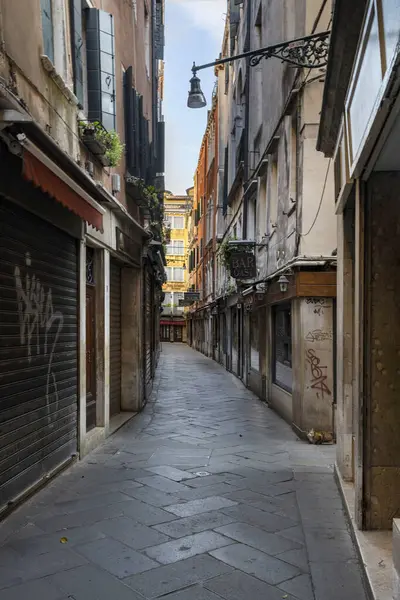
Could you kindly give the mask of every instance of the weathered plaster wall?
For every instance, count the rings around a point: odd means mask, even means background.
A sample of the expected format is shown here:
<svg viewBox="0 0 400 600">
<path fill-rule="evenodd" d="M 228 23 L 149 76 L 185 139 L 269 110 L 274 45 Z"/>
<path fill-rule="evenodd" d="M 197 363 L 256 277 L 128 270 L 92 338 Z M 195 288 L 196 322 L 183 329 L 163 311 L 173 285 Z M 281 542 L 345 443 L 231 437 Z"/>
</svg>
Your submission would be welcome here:
<svg viewBox="0 0 400 600">
<path fill-rule="evenodd" d="M 399 499 L 400 493 L 400 438 L 398 430 L 400 419 L 400 321 L 398 317 L 400 309 L 400 205 L 398 198 L 400 183 L 400 173 L 373 173 L 368 183 L 366 218 L 366 248 L 367 264 L 365 289 L 367 293 L 364 352 L 365 366 L 365 392 L 367 404 L 365 435 L 364 475 L 365 481 L 365 526 L 370 529 L 391 529 L 393 517 L 400 515 Z"/>
<path fill-rule="evenodd" d="M 338 265 L 337 288 L 337 321 L 336 340 L 337 366 L 336 370 L 337 384 L 336 436 L 337 442 L 337 464 L 344 480 L 352 481 L 354 477 L 353 411 L 354 413 L 353 398 L 354 345 L 353 341 L 354 331 L 354 312 L 355 308 L 354 291 L 354 246 L 355 242 L 354 235 L 354 221 L 355 217 L 354 206 L 354 197 L 350 196 L 345 211 L 337 217 L 338 231 Z"/>
<path fill-rule="evenodd" d="M 294 301 L 298 308 L 298 322 L 297 339 L 293 345 L 294 359 L 294 376 L 295 388 L 293 396 L 293 422 L 303 432 L 307 432 L 313 429 L 317 431 L 332 432 L 333 427 L 334 373 L 333 365 L 334 357 L 333 334 L 333 318 L 334 304 L 331 298 L 302 298 Z"/>
</svg>

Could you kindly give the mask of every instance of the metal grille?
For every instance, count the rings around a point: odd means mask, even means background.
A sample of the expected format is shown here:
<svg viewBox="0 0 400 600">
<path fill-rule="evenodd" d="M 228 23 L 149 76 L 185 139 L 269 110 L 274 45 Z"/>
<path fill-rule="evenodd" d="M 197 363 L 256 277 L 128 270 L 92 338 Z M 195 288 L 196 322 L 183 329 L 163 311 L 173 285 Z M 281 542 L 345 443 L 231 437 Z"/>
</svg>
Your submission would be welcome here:
<svg viewBox="0 0 400 600">
<path fill-rule="evenodd" d="M 0 197 L 0 456 L 0 507 L 5 505 L 74 454 L 77 447 L 77 388 L 78 384 L 77 357 L 78 324 L 77 313 L 78 292 L 77 251 L 74 239 L 47 223 Z"/>
<path fill-rule="evenodd" d="M 110 416 L 120 413 L 121 401 L 121 269 L 115 262 L 111 260 L 110 267 Z"/>
</svg>

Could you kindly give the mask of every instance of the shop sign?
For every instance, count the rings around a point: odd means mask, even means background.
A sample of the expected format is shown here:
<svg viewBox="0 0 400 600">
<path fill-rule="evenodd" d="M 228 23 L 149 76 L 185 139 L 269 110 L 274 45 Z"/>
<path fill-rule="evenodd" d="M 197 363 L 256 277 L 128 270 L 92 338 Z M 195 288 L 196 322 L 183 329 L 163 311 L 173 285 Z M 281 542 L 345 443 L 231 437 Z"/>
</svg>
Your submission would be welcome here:
<svg viewBox="0 0 400 600">
<path fill-rule="evenodd" d="M 184 300 L 190 303 L 191 304 L 200 300 L 200 292 L 185 292 L 184 296 Z"/>
<path fill-rule="evenodd" d="M 184 299 L 179 299 L 179 307 L 186 307 L 191 306 L 192 302 Z"/>
<path fill-rule="evenodd" d="M 245 252 L 236 252 L 231 254 L 230 261 L 230 272 L 232 277 L 236 279 L 247 280 L 256 277 L 256 258 L 253 253 Z"/>
</svg>

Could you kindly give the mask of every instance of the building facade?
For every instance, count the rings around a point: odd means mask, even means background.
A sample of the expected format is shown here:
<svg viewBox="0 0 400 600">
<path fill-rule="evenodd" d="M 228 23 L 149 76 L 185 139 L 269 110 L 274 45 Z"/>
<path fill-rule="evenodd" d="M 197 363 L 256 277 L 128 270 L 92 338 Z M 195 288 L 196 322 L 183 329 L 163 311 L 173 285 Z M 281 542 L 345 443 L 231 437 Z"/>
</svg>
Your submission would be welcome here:
<svg viewBox="0 0 400 600">
<path fill-rule="evenodd" d="M 166 245 L 166 281 L 163 286 L 163 294 L 162 311 L 160 325 L 160 338 L 162 342 L 187 342 L 187 330 L 183 304 L 184 294 L 188 288 L 188 278 L 187 257 L 188 247 L 189 217 L 191 210 L 191 198 L 188 192 L 187 196 L 166 195 L 164 201 L 165 220 L 168 233 L 168 241 Z"/>
<path fill-rule="evenodd" d="M 0 511 L 12 505 L 75 458 L 84 455 L 144 406 L 149 396 L 158 353 L 159 309 L 164 271 L 162 250 L 164 131 L 162 112 L 163 4 L 161 0 L 126 2 L 115 0 L 35 0 L 22 4 L 0 1 L 0 283 L 1 287 L 0 414 Z"/>
<path fill-rule="evenodd" d="M 318 149 L 335 164 L 335 204 L 338 228 L 337 345 L 337 470 L 357 536 L 361 530 L 370 530 L 361 536 L 371 543 L 365 549 L 364 562 L 370 567 L 374 553 L 368 555 L 368 549 L 385 553 L 385 568 L 379 578 L 370 568 L 369 579 L 375 598 L 400 598 L 400 550 L 398 497 L 400 492 L 399 467 L 399 445 L 396 430 L 399 419 L 398 389 L 399 385 L 399 355 L 400 333 L 397 320 L 400 285 L 398 261 L 399 207 L 397 199 L 400 179 L 399 141 L 400 131 L 400 4 L 393 0 L 364 0 L 350 3 L 335 1 L 332 25 L 331 45 L 318 140 Z M 391 568 L 394 562 L 394 588 L 391 594 Z M 393 527 L 393 558 L 391 550 L 391 531 Z"/>
<path fill-rule="evenodd" d="M 213 269 L 198 264 L 202 278 L 202 304 L 191 308 L 191 317 L 199 332 L 192 342 L 194 346 L 220 362 L 284 417 L 302 438 L 317 430 L 332 440 L 335 428 L 335 397 L 334 360 L 336 273 L 336 225 L 334 215 L 333 186 L 334 175 L 332 162 L 315 150 L 322 100 L 324 71 L 298 68 L 274 58 L 262 61 L 252 68 L 248 59 L 242 58 L 216 67 L 217 82 L 195 178 L 195 198 L 208 204 L 212 195 L 215 213 L 202 235 L 207 246 L 212 236 Z M 306 0 L 291 2 L 252 0 L 244 3 L 230 2 L 221 53 L 222 58 L 328 30 L 331 14 L 331 3 Z M 231 277 L 231 255 L 243 251 L 254 255 L 255 270 L 250 277 Z M 216 159 L 212 169 L 207 153 Z M 211 285 L 206 281 L 209 274 L 214 278 Z M 215 137 L 211 131 L 215 114 Z M 205 187 L 207 174 L 212 185 Z"/>
</svg>

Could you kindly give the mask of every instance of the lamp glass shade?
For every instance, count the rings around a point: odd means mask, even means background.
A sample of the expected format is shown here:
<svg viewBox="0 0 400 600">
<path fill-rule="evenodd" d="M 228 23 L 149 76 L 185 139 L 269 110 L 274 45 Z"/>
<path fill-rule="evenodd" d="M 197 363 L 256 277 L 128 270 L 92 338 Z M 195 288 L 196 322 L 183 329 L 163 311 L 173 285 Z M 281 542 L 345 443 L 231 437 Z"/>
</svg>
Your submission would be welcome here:
<svg viewBox="0 0 400 600">
<path fill-rule="evenodd" d="M 204 95 L 201 89 L 200 83 L 200 79 L 194 74 L 190 81 L 190 90 L 188 96 L 187 106 L 190 108 L 201 108 L 205 107 L 207 103 Z"/>
</svg>

